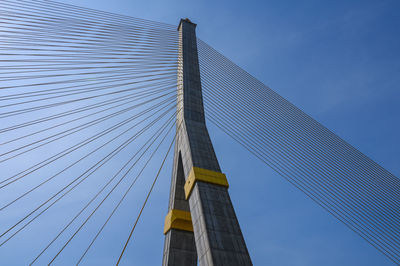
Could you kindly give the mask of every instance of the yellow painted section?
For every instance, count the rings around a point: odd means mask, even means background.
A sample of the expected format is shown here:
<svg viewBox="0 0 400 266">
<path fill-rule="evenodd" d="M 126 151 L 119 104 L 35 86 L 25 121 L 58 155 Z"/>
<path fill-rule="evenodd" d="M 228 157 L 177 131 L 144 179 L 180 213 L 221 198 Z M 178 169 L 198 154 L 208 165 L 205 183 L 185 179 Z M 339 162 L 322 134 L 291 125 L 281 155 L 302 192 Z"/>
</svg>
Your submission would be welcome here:
<svg viewBox="0 0 400 266">
<path fill-rule="evenodd" d="M 191 193 L 196 182 L 196 181 L 200 181 L 218 185 L 226 187 L 229 187 L 229 185 L 225 174 L 218 172 L 197 167 L 193 167 L 191 170 L 184 186 L 186 200 L 188 199 Z"/>
<path fill-rule="evenodd" d="M 190 212 L 185 211 L 176 209 L 172 209 L 167 215 L 165 219 L 164 232 L 165 235 L 171 228 L 176 229 L 193 232 L 193 227 Z"/>
</svg>

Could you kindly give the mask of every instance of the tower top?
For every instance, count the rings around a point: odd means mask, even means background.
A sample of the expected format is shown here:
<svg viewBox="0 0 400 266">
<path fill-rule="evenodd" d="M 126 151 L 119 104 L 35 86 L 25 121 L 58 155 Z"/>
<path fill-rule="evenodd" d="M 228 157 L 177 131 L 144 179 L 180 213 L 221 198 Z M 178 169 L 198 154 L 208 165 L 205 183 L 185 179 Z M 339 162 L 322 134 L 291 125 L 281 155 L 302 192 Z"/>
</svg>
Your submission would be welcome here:
<svg viewBox="0 0 400 266">
<path fill-rule="evenodd" d="M 180 21 L 180 22 L 178 26 L 178 31 L 180 27 L 183 22 L 189 23 L 195 26 L 193 27 L 195 27 L 198 25 L 194 23 L 188 18 L 185 18 L 184 20 L 183 17 Z"/>
</svg>

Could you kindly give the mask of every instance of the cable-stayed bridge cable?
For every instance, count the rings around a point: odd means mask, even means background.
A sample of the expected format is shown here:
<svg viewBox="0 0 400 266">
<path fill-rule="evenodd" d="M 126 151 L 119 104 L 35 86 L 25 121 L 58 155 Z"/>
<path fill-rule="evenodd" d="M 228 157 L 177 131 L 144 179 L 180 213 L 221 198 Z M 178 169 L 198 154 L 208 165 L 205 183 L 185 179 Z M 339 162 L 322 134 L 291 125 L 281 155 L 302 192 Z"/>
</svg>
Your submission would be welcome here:
<svg viewBox="0 0 400 266">
<path fill-rule="evenodd" d="M 395 262 L 400 263 L 399 196 L 399 179 L 317 122 L 205 43 L 198 39 L 199 58 L 206 114 L 211 121 L 293 184 Z"/>
</svg>

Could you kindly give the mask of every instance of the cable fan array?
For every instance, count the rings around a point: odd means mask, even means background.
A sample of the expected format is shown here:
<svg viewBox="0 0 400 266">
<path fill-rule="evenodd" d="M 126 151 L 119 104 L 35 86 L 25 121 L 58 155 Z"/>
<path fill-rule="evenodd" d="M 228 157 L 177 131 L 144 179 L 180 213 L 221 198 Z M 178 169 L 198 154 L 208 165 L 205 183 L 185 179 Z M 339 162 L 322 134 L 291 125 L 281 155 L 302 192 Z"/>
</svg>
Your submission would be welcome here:
<svg viewBox="0 0 400 266">
<path fill-rule="evenodd" d="M 157 176 L 149 184 L 142 180 L 141 186 L 147 186 L 149 190 L 135 222 L 125 246 L 121 243 L 118 264 L 167 157 L 157 159 L 164 146 L 172 146 L 176 116 L 176 90 L 178 35 L 175 26 L 48 1 L 20 0 L 5 0 L 0 2 L 0 161 L 1 168 L 0 192 L 0 249 L 39 224 L 57 224 L 51 234 L 39 233 L 44 239 L 44 244 L 35 246 L 36 255 L 23 264 L 55 263 L 64 250 L 96 219 L 95 229 L 82 248 L 76 263 L 81 263 L 136 184 L 141 182 L 140 177 Z M 63 207 L 72 209 L 63 216 Z M 61 219 L 53 220 L 51 215 L 60 215 Z"/>
<path fill-rule="evenodd" d="M 24 264 L 56 263 L 74 243 L 77 238 L 83 238 L 74 262 L 79 264 L 85 261 L 107 227 L 131 195 L 135 185 L 147 186 L 134 219 L 124 243 L 119 243 L 117 265 L 122 258 L 174 142 L 177 101 L 178 34 L 175 26 L 157 22 L 88 9 L 47 0 L 1 0 L 0 8 L 0 250 L 34 231 L 35 237 L 43 239 L 32 248 L 33 256 L 25 258 Z M 268 165 L 396 263 L 400 265 L 400 206 L 399 179 L 283 98 L 201 40 L 197 40 L 202 84 L 207 118 L 263 162 Z M 147 176 L 155 177 L 146 184 Z"/>
<path fill-rule="evenodd" d="M 201 77 L 206 113 L 209 120 L 265 163 L 323 207 L 329 212 L 387 256 L 395 263 L 400 264 L 400 180 L 392 174 L 296 107 L 198 38 L 198 47 Z"/>
</svg>

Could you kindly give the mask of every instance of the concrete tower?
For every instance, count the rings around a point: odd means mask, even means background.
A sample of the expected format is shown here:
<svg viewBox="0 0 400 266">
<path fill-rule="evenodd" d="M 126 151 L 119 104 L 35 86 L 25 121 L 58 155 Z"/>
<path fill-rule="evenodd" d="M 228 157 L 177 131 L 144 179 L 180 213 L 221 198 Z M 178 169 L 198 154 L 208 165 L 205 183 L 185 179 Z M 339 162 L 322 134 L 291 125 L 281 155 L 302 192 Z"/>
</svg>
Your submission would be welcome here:
<svg viewBox="0 0 400 266">
<path fill-rule="evenodd" d="M 179 37 L 178 80 L 177 131 L 172 179 L 168 211 L 164 226 L 165 241 L 163 259 L 163 265 L 185 266 L 198 265 L 223 265 L 229 266 L 240 265 L 252 265 L 250 257 L 228 192 L 228 184 L 225 174 L 222 173 L 211 142 L 205 122 L 195 29 L 197 25 L 186 19 L 181 19 L 178 29 Z"/>
</svg>

